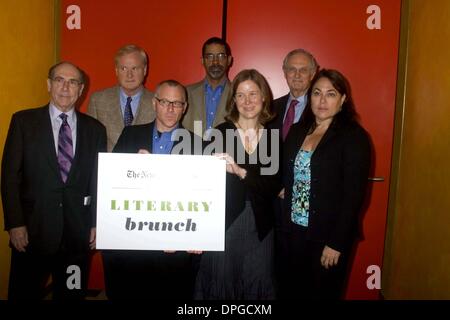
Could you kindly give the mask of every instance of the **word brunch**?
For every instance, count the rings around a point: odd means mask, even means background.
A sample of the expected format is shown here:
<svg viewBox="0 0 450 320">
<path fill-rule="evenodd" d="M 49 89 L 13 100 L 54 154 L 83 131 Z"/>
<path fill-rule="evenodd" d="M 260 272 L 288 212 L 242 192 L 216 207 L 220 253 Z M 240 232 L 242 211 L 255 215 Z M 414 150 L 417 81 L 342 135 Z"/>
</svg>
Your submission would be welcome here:
<svg viewBox="0 0 450 320">
<path fill-rule="evenodd" d="M 168 212 L 207 213 L 210 211 L 211 202 L 203 201 L 176 201 L 138 200 L 111 200 L 111 211 L 122 212 L 132 211 L 135 212 L 156 212 L 161 213 Z M 190 218 L 183 222 L 176 222 L 144 221 L 135 221 L 130 217 L 126 217 L 125 229 L 129 231 L 137 230 L 138 231 L 146 230 L 153 231 L 196 231 L 197 225 Z"/>
</svg>

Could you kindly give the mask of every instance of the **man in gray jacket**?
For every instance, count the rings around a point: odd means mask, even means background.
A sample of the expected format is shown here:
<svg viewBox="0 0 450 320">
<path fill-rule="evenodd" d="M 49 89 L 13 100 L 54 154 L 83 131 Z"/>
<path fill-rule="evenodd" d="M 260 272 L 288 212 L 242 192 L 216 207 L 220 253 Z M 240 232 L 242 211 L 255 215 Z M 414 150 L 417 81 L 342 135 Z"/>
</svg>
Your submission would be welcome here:
<svg viewBox="0 0 450 320">
<path fill-rule="evenodd" d="M 147 66 L 148 62 L 147 55 L 143 49 L 135 45 L 126 45 L 118 50 L 115 56 L 115 68 L 118 84 L 119 85 L 93 93 L 89 102 L 87 114 L 99 120 L 107 128 L 107 148 L 108 152 L 112 151 L 124 127 L 130 125 L 143 124 L 148 123 L 154 120 L 155 116 L 152 104 L 153 94 L 142 85 L 147 74 Z"/>
</svg>

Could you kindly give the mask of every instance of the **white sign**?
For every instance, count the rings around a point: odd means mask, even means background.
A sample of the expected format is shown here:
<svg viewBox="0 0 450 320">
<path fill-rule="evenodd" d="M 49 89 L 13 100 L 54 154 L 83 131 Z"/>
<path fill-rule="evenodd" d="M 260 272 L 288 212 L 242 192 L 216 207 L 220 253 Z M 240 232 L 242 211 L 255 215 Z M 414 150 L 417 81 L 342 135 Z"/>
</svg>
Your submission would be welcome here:
<svg viewBox="0 0 450 320">
<path fill-rule="evenodd" d="M 98 249 L 163 250 L 189 250 L 224 251 L 225 221 L 225 193 L 226 165 L 225 161 L 212 156 L 100 153 L 98 169 L 97 220 L 97 239 L 96 244 Z"/>
</svg>

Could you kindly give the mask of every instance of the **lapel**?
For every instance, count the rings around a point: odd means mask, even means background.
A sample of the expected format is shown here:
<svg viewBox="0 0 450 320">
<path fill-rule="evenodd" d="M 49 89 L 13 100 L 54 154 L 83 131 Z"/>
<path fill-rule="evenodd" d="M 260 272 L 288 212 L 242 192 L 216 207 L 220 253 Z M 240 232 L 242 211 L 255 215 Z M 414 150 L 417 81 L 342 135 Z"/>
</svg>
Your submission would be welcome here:
<svg viewBox="0 0 450 320">
<path fill-rule="evenodd" d="M 278 112 L 277 117 L 276 124 L 276 128 L 282 129 L 283 125 L 283 120 L 285 112 L 287 107 L 287 103 L 289 98 L 290 93 L 288 93 L 288 94 L 280 98 L 278 106 L 277 105 L 278 108 L 279 109 L 274 111 Z"/>
<path fill-rule="evenodd" d="M 299 128 L 296 130 L 299 130 L 299 134 L 294 134 L 292 135 L 296 137 L 294 141 L 293 142 L 294 146 L 295 147 L 287 149 L 292 151 L 292 154 L 288 155 L 293 164 L 297 155 L 297 154 L 301 148 L 302 145 L 305 139 L 307 134 L 308 129 L 307 131 L 306 127 L 300 126 L 298 124 L 294 124 L 291 128 L 291 130 L 295 128 Z M 291 132 L 289 132 L 290 136 Z"/>
<path fill-rule="evenodd" d="M 315 158 L 319 157 L 325 148 L 329 143 L 332 143 L 334 138 L 335 138 L 339 131 L 339 127 L 336 123 L 332 123 L 327 130 L 322 138 L 319 142 L 312 156 L 314 158 Z"/>
<path fill-rule="evenodd" d="M 112 105 L 112 112 L 109 113 L 111 127 L 114 128 L 119 131 L 119 133 L 123 130 L 124 126 L 124 121 L 120 103 L 120 97 L 119 86 L 116 86 L 110 93 L 108 99 Z"/>
<path fill-rule="evenodd" d="M 202 122 L 202 131 L 203 133 L 206 129 L 206 113 L 205 108 L 206 110 L 205 101 L 205 90 L 204 86 L 205 82 L 203 80 L 192 92 L 193 102 L 193 106 L 195 106 L 192 111 L 193 111 L 191 118 L 193 124 L 194 119 L 200 119 Z"/>
<path fill-rule="evenodd" d="M 152 99 L 153 95 L 145 88 L 143 88 L 143 92 L 138 105 L 137 112 L 133 120 L 133 125 L 137 124 L 141 124 L 148 123 L 149 119 L 148 120 L 148 115 L 153 113 Z"/>
<path fill-rule="evenodd" d="M 288 94 L 282 97 L 281 102 L 282 102 L 281 107 L 281 115 L 283 116 L 287 108 L 287 104 L 289 99 L 290 93 L 288 93 Z"/>
<path fill-rule="evenodd" d="M 57 152 L 55 148 L 55 143 L 49 110 L 49 105 L 42 109 L 42 113 L 40 123 L 43 129 L 43 138 L 42 142 L 44 146 L 44 153 L 47 157 L 50 166 L 56 175 L 62 182 L 60 174 L 59 167 L 57 159 Z"/>
<path fill-rule="evenodd" d="M 150 153 L 152 153 L 153 147 L 153 132 L 155 124 L 155 121 L 153 121 L 152 123 L 151 121 L 149 128 L 149 132 L 146 132 L 145 135 L 144 141 L 145 141 L 144 145 L 148 145 L 150 149 L 149 148 Z"/>
<path fill-rule="evenodd" d="M 80 149 L 85 145 L 85 141 L 89 138 L 85 135 L 87 135 L 87 131 L 85 128 L 85 124 L 83 115 L 81 115 L 76 109 L 75 111 L 77 118 L 76 142 L 75 152 L 74 157 L 69 174 L 67 179 L 66 184 L 71 181 L 75 171 L 76 171 L 79 166 L 80 159 L 85 151 Z"/>
</svg>

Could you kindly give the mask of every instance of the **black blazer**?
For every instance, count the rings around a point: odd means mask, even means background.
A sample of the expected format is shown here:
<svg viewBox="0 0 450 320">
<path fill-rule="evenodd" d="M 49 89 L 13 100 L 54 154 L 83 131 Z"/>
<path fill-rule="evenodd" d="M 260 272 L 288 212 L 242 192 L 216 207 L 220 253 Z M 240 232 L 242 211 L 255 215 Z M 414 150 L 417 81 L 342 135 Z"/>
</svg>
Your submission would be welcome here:
<svg viewBox="0 0 450 320">
<path fill-rule="evenodd" d="M 358 230 L 358 221 L 366 191 L 370 164 L 370 140 L 364 129 L 357 122 L 346 124 L 335 123 L 331 124 L 319 143 L 311 158 L 311 175 L 309 219 L 309 224 L 307 228 L 307 237 L 311 240 L 321 242 L 338 251 L 344 251 L 354 240 Z M 292 126 L 284 144 L 283 169 L 283 180 L 285 187 L 285 219 L 290 219 L 292 199 L 293 175 L 293 167 L 296 156 L 307 134 L 307 128 L 298 123 Z"/>
<path fill-rule="evenodd" d="M 128 126 L 124 128 L 112 152 L 121 153 L 137 153 L 141 149 L 145 149 L 152 153 L 153 137 L 153 130 L 155 125 L 155 121 L 149 123 L 140 125 Z M 175 141 L 172 150 L 175 154 L 195 154 L 202 155 L 203 143 L 200 137 L 197 136 L 180 126 L 173 137 Z"/>
<path fill-rule="evenodd" d="M 80 252 L 89 250 L 89 242 L 90 228 L 95 226 L 96 208 L 97 161 L 98 153 L 106 151 L 106 130 L 102 124 L 90 116 L 77 112 L 77 133 L 75 155 L 67 181 L 63 183 L 59 170 L 48 105 L 40 108 L 19 111 L 13 115 L 6 140 L 3 156 L 1 190 L 2 196 L 6 230 L 16 227 L 23 226 L 27 227 L 29 242 L 27 250 L 47 254 L 55 253 L 59 248 L 62 241 L 73 251 Z M 90 206 L 84 199 L 90 195 Z"/>
<path fill-rule="evenodd" d="M 273 101 L 273 111 L 274 111 L 276 115 L 274 119 L 270 121 L 269 127 L 273 129 L 279 129 L 281 133 L 281 131 L 283 126 L 283 120 L 284 114 L 286 110 L 287 104 L 290 94 L 289 92 L 287 95 L 278 98 Z"/>
<path fill-rule="evenodd" d="M 253 211 L 259 239 L 262 240 L 274 226 L 274 215 L 272 205 L 273 200 L 278 194 L 281 189 L 281 184 L 279 172 L 279 167 L 274 174 L 268 175 L 261 175 L 261 169 L 270 167 L 271 163 L 264 163 L 259 155 L 256 163 L 252 164 L 248 155 L 245 151 L 234 124 L 230 122 L 224 122 L 216 128 L 222 133 L 223 141 L 223 150 L 215 150 L 216 153 L 226 152 L 242 167 L 247 170 L 247 175 L 243 180 L 239 179 L 236 175 L 227 173 L 226 180 L 226 228 L 228 229 L 243 210 L 247 199 L 251 201 Z M 279 134 L 267 128 L 254 153 L 255 156 L 258 155 L 264 144 L 269 156 L 275 161 L 280 161 L 279 148 L 272 144 L 270 137 L 273 132 L 275 141 L 280 147 L 280 139 Z M 236 133 L 233 137 L 233 143 L 227 140 L 226 130 L 232 130 Z M 245 154 L 245 163 L 238 163 L 237 154 Z M 226 149 L 231 146 L 235 147 L 232 149 Z M 278 162 L 278 167 L 282 164 Z"/>
</svg>

